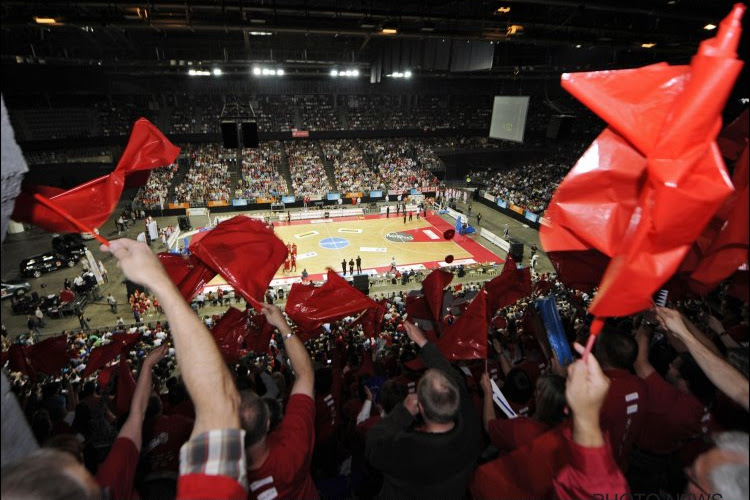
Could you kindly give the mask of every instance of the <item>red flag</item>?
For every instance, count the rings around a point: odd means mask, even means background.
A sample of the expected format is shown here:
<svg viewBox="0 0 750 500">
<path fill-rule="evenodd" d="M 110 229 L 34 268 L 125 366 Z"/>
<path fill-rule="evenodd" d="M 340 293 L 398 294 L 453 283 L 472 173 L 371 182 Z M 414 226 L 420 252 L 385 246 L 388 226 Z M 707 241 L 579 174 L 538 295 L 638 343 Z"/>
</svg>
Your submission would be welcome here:
<svg viewBox="0 0 750 500">
<path fill-rule="evenodd" d="M 315 287 L 298 283 L 293 284 L 287 300 L 285 311 L 298 327 L 305 338 L 312 338 L 313 332 L 325 323 L 335 321 L 372 307 L 378 307 L 378 303 L 366 296 L 348 283 L 329 268 L 327 275 L 327 281 L 321 287 Z"/>
<path fill-rule="evenodd" d="M 530 268 L 517 269 L 516 263 L 509 253 L 501 274 L 489 282 L 486 286 L 487 294 L 488 314 L 494 314 L 494 312 L 501 308 L 514 303 L 521 298 L 531 295 L 532 291 L 531 282 Z"/>
<path fill-rule="evenodd" d="M 99 387 L 103 389 L 108 385 L 111 380 L 114 370 L 118 367 L 111 365 L 99 371 L 97 378 L 97 383 Z"/>
<path fill-rule="evenodd" d="M 17 221 L 30 223 L 52 232 L 79 232 L 78 228 L 66 219 L 32 198 L 35 193 L 42 194 L 55 204 L 86 225 L 93 228 L 99 227 L 108 219 L 115 209 L 125 184 L 125 178 L 133 172 L 161 167 L 175 162 L 180 150 L 175 146 L 152 124 L 144 118 L 140 118 L 135 124 L 127 146 L 115 170 L 110 174 L 94 179 L 67 191 L 57 188 L 46 186 L 25 185 L 17 199 L 12 217 Z"/>
<path fill-rule="evenodd" d="M 695 280 L 712 290 L 724 279 L 731 275 L 743 264 L 748 263 L 748 232 L 750 205 L 750 198 L 748 190 L 748 147 L 746 146 L 736 164 L 733 181 L 736 192 L 731 201 L 730 211 L 726 220 L 718 234 L 704 254 L 691 276 Z"/>
<path fill-rule="evenodd" d="M 553 251 L 546 253 L 556 271 L 559 280 L 563 282 L 567 287 L 589 293 L 598 285 L 606 269 L 610 259 L 598 250 L 590 249 L 591 250 L 573 251 Z"/>
<path fill-rule="evenodd" d="M 474 298 L 464 313 L 450 326 L 443 328 L 442 336 L 437 340 L 437 346 L 448 360 L 475 359 L 485 359 L 487 356 L 488 334 L 487 305 L 487 293 L 483 288 Z"/>
<path fill-rule="evenodd" d="M 422 282 L 422 292 L 432 314 L 431 319 L 437 323 L 441 321 L 443 313 L 442 308 L 443 304 L 444 292 L 445 287 L 449 285 L 454 277 L 453 273 L 437 268 L 432 271 Z"/>
<path fill-rule="evenodd" d="M 118 368 L 118 373 L 117 384 L 114 401 L 116 411 L 119 415 L 123 415 L 129 412 L 132 400 L 135 392 L 136 382 L 133 376 L 125 351 L 123 351 L 123 355 L 121 356 Z"/>
<path fill-rule="evenodd" d="M 189 302 L 217 273 L 206 265 L 194 255 L 185 256 L 165 252 L 157 255 L 161 263 L 164 267 L 173 283 L 177 286 L 184 299 Z"/>
<path fill-rule="evenodd" d="M 432 316 L 429 305 L 423 296 L 409 294 L 406 298 L 406 311 L 409 317 L 409 318 L 422 319 L 430 319 Z"/>
<path fill-rule="evenodd" d="M 12 372 L 21 372 L 33 379 L 36 377 L 36 373 L 28 359 L 28 346 L 24 346 L 20 344 L 12 344 L 8 350 L 9 366 L 9 370 Z"/>
<path fill-rule="evenodd" d="M 382 330 L 382 324 L 386 310 L 387 300 L 383 299 L 378 302 L 378 306 L 370 308 L 355 322 L 353 324 L 361 323 L 366 337 L 369 338 L 378 337 Z"/>
<path fill-rule="evenodd" d="M 261 222 L 244 216 L 237 216 L 219 224 L 204 237 L 190 245 L 190 250 L 203 262 L 216 271 L 239 293 L 248 301 L 262 301 L 269 283 L 287 256 L 287 247 L 276 235 Z"/>
<path fill-rule="evenodd" d="M 688 68 L 658 64 L 639 69 L 562 75 L 563 86 L 608 122 L 612 128 L 602 134 L 558 188 L 547 214 L 552 224 L 542 226 L 541 236 L 545 251 L 597 249 L 612 258 L 589 311 L 598 316 L 623 316 L 650 307 L 652 294 L 675 273 L 693 243 L 732 190 L 725 173 L 722 159 L 714 140 L 720 128 L 720 112 L 742 66 L 736 55 L 744 7 L 738 4 L 723 22 L 716 38 L 704 41 Z"/>
<path fill-rule="evenodd" d="M 141 338 L 140 334 L 117 333 L 112 335 L 110 343 L 96 348 L 91 351 L 81 378 L 85 378 L 117 357 L 123 350 L 127 351 Z"/>
<path fill-rule="evenodd" d="M 60 371 L 68 364 L 69 358 L 66 335 L 65 334 L 50 338 L 30 347 L 28 351 L 28 359 L 36 371 L 53 376 L 59 375 Z"/>
<path fill-rule="evenodd" d="M 249 326 L 249 334 L 246 338 L 247 349 L 257 354 L 262 354 L 266 352 L 269 346 L 273 334 L 274 328 L 267 320 L 263 314 L 256 314 L 251 316 Z"/>
<path fill-rule="evenodd" d="M 235 363 L 247 353 L 243 348 L 248 333 L 246 313 L 231 306 L 213 327 L 211 333 L 220 351 L 226 362 L 231 364 Z"/>
</svg>

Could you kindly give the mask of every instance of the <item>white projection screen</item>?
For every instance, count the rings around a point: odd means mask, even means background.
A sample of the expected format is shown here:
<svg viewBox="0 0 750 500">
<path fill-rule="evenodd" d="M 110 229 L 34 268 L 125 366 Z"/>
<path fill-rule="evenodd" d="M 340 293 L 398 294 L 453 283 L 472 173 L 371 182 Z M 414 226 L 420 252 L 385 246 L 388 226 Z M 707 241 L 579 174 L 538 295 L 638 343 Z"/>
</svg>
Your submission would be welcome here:
<svg viewBox="0 0 750 500">
<path fill-rule="evenodd" d="M 526 118 L 529 101 L 529 96 L 495 96 L 489 134 L 490 138 L 519 142 L 523 142 Z"/>
</svg>

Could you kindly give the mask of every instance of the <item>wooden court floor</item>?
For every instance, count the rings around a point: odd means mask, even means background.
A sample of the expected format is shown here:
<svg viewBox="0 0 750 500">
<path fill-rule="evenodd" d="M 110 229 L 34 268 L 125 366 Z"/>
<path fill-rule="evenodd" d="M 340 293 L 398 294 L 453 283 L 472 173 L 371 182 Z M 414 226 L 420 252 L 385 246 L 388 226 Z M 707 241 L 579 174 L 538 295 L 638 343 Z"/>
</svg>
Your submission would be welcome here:
<svg viewBox="0 0 750 500">
<path fill-rule="evenodd" d="M 362 217 L 342 220 L 328 219 L 333 222 L 279 224 L 274 228 L 277 235 L 284 243 L 297 243 L 297 270 L 285 276 L 297 276 L 305 269 L 310 274 L 324 273 L 328 266 L 340 272 L 342 258 L 347 261 L 361 257 L 363 270 L 375 268 L 389 268 L 393 257 L 399 266 L 430 262 L 443 261 L 447 255 L 453 255 L 455 259 L 471 258 L 472 254 L 456 242 L 443 239 L 442 232 L 424 219 L 408 221 L 404 224 L 403 217 L 378 218 Z M 427 236 L 430 241 L 413 241 L 406 241 L 413 232 Z M 276 276 L 284 277 L 283 267 Z"/>
</svg>

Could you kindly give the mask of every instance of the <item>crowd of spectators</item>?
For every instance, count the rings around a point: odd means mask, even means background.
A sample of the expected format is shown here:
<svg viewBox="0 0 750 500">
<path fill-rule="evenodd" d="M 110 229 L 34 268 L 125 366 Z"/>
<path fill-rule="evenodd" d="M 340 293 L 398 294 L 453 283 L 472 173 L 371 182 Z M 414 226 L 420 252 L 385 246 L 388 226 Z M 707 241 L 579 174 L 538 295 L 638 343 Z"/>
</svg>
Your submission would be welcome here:
<svg viewBox="0 0 750 500">
<path fill-rule="evenodd" d="M 299 109 L 302 123 L 302 130 L 319 131 L 342 130 L 342 126 L 339 122 L 338 113 L 338 109 L 333 106 L 333 96 L 327 95 L 301 95 L 296 98 L 297 108 Z"/>
<path fill-rule="evenodd" d="M 151 170 L 149 179 L 144 187 L 139 190 L 134 200 L 135 204 L 142 206 L 146 209 L 155 209 L 166 205 L 168 201 L 168 193 L 173 179 L 178 170 L 179 166 L 175 163 L 168 166 Z"/>
<path fill-rule="evenodd" d="M 281 173 L 282 151 L 281 143 L 277 141 L 261 143 L 258 149 L 244 149 L 241 172 L 241 178 L 235 191 L 235 198 L 246 199 L 261 197 L 266 198 L 278 197 L 287 193 L 288 189 L 286 181 Z"/>
<path fill-rule="evenodd" d="M 377 95 L 357 95 L 345 96 L 338 96 L 340 106 L 344 106 L 346 110 L 348 130 L 396 130 L 412 128 L 408 115 L 405 111 L 403 103 L 407 96 Z"/>
<path fill-rule="evenodd" d="M 280 96 L 259 96 L 252 102 L 256 117 L 259 131 L 266 132 L 289 131 L 297 127 L 295 123 L 294 114 L 295 105 L 293 96 L 282 95 Z"/>
<path fill-rule="evenodd" d="M 201 145 L 189 152 L 190 167 L 182 182 L 174 188 L 173 199 L 175 203 L 189 203 L 196 206 L 205 205 L 210 201 L 231 202 L 231 178 L 229 169 L 231 163 L 237 161 L 232 152 L 226 151 L 221 145 Z"/>
<path fill-rule="evenodd" d="M 191 96 L 184 95 L 179 97 L 175 103 L 169 103 L 172 110 L 169 132 L 171 134 L 215 134 L 220 133 L 220 115 L 224 104 L 217 102 L 216 97 L 203 95 Z"/>
<path fill-rule="evenodd" d="M 437 179 L 427 168 L 420 165 L 421 160 L 429 161 L 425 154 L 426 148 L 420 148 L 415 141 L 404 139 L 375 139 L 367 142 L 367 147 L 362 149 L 366 152 L 367 160 L 372 168 L 378 171 L 385 184 L 392 190 L 412 188 L 423 188 L 435 186 L 439 183 Z"/>
<path fill-rule="evenodd" d="M 325 159 L 333 164 L 334 176 L 338 191 L 342 193 L 363 192 L 367 196 L 371 190 L 382 190 L 386 189 L 384 184 L 377 174 L 367 165 L 357 140 L 333 140 L 319 142 Z"/>
<path fill-rule="evenodd" d="M 588 498 L 603 491 L 615 494 L 663 492 L 675 496 L 683 491 L 721 493 L 724 498 L 747 498 L 748 306 L 719 289 L 701 301 L 685 300 L 647 314 L 607 321 L 587 362 L 578 360 L 566 367 L 541 338 L 546 336 L 533 301 L 554 296 L 567 341 L 582 343 L 588 334 L 585 312 L 594 295 L 565 287 L 554 275 L 532 273 L 533 293 L 495 312 L 490 323 L 487 360 L 456 361 L 460 370 L 454 370 L 430 340 L 429 321 L 408 322 L 404 319 L 415 292 L 390 292 L 372 297 L 385 306 L 380 335 L 368 338 L 353 316 L 325 326 L 323 332 L 302 344 L 279 310 L 266 305 L 266 317 L 280 331 L 267 348 L 227 364 L 241 399 L 236 411 L 245 434 L 249 498 L 260 498 L 271 487 L 283 498 L 400 496 L 422 492 L 460 497 L 470 488 L 474 497 L 504 497 L 509 483 L 527 493 L 546 491 L 546 498 Z M 109 345 L 118 334 L 133 339 L 119 360 L 151 371 L 142 415 L 143 449 L 119 472 L 143 498 L 174 498 L 185 455 L 179 451 L 199 425 L 199 394 L 188 391 L 176 371 L 182 343 L 174 343 L 169 322 L 66 333 L 71 359 L 62 376 L 33 380 L 20 373 L 11 373 L 12 388 L 38 442 L 45 448 L 69 452 L 100 481 L 106 481 L 109 451 L 120 447 L 130 402 L 122 400 L 122 371 L 116 367 L 85 379 L 81 376 L 94 348 Z M 454 285 L 446 296 L 445 326 L 455 322 L 480 291 L 482 282 Z M 494 407 L 492 383 L 500 388 L 515 418 L 507 418 Z M 496 467 L 490 475 L 475 468 L 483 464 Z M 210 326 L 221 318 L 195 318 Z M 159 359 L 148 353 L 161 346 Z M 526 481 L 514 481 L 523 466 L 523 475 Z M 418 357 L 428 370 L 414 366 Z M 3 351 L 12 344 L 3 336 Z M 718 431 L 714 444 L 707 438 Z"/>
<path fill-rule="evenodd" d="M 302 197 L 323 194 L 332 190 L 326 173 L 324 164 L 319 152 L 318 145 L 308 141 L 303 142 L 297 141 L 295 142 L 286 142 L 284 146 L 288 159 L 294 192 L 295 196 Z"/>
</svg>

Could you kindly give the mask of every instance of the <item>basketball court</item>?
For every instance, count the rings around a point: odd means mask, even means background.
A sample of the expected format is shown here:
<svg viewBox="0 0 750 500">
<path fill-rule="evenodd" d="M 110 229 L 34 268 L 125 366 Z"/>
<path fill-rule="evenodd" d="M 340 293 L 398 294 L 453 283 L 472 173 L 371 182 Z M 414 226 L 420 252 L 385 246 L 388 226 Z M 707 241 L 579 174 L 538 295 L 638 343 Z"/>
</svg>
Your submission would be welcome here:
<svg viewBox="0 0 750 500">
<path fill-rule="evenodd" d="M 363 274 L 380 274 L 388 271 L 394 258 L 398 270 L 428 270 L 448 265 L 444 259 L 451 254 L 454 259 L 450 265 L 469 265 L 477 263 L 503 263 L 503 259 L 477 242 L 479 238 L 476 233 L 470 237 L 457 234 L 450 240 L 444 239 L 443 232 L 454 227 L 434 213 L 428 212 L 427 219 L 413 217 L 412 221 L 404 222 L 403 216 L 368 215 L 351 217 L 325 218 L 278 223 L 274 227 L 275 233 L 283 242 L 297 245 L 297 269 L 285 275 L 282 266 L 270 285 L 276 286 L 300 281 L 302 270 L 306 269 L 311 280 L 321 280 L 329 267 L 341 275 L 343 259 L 347 261 L 347 278 L 349 275 L 349 261 L 360 256 Z M 218 276 L 207 285 L 206 290 L 225 285 L 224 279 Z"/>
</svg>

